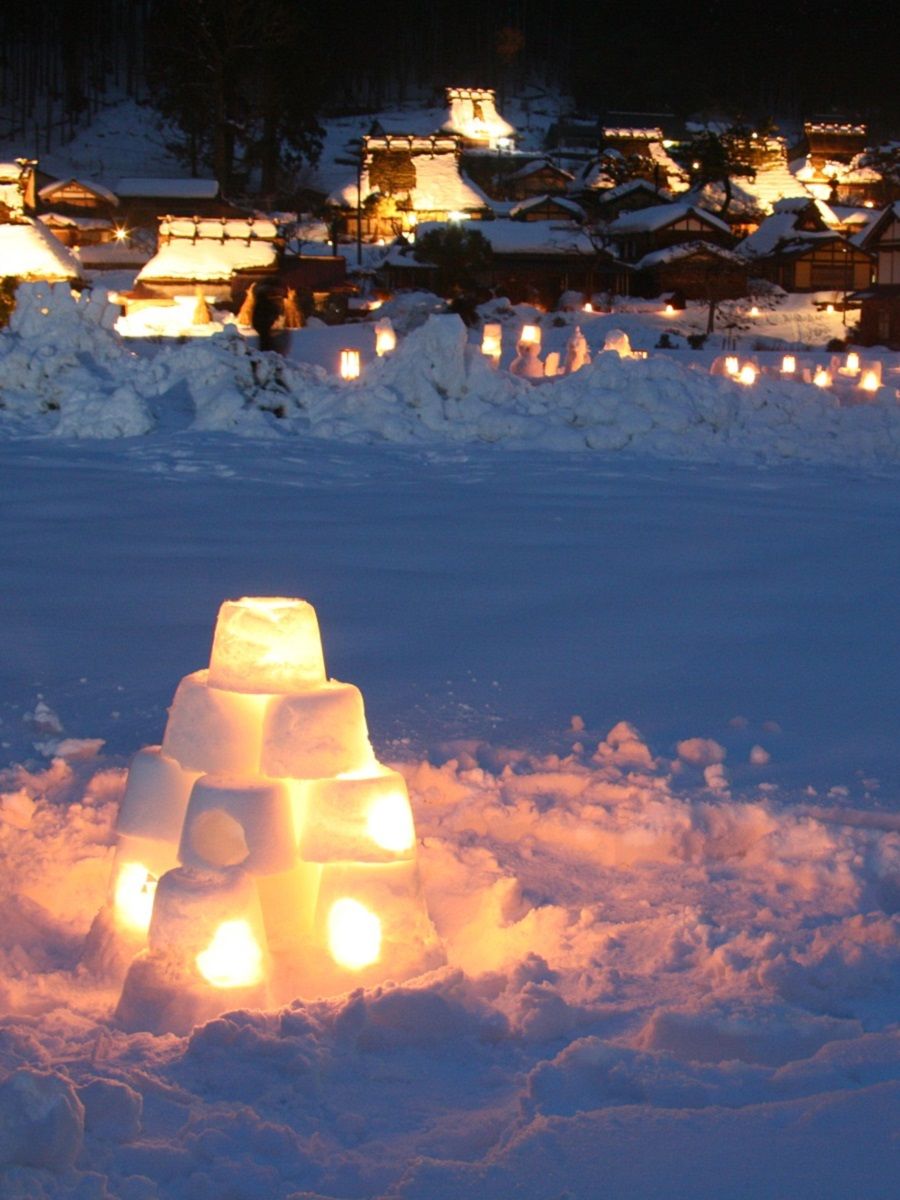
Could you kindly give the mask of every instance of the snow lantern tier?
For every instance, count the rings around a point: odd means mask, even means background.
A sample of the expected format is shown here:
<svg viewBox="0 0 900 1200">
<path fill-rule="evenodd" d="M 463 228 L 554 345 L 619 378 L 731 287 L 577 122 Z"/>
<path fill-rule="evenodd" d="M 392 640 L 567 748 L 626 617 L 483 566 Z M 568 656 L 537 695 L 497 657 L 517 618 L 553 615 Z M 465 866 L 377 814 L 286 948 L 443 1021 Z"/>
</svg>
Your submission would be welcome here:
<svg viewBox="0 0 900 1200">
<path fill-rule="evenodd" d="M 179 1033 L 229 1007 L 338 993 L 359 985 L 406 979 L 444 961 L 426 909 L 418 873 L 414 821 L 404 778 L 376 761 L 369 739 L 362 696 L 353 685 L 327 679 L 316 612 L 306 601 L 282 598 L 246 598 L 221 605 L 208 669 L 188 674 L 178 685 L 160 747 L 145 747 L 133 759 L 117 826 L 118 840 L 108 907 L 116 933 L 139 951 L 126 976 L 117 1014 L 126 1028 Z"/>
</svg>

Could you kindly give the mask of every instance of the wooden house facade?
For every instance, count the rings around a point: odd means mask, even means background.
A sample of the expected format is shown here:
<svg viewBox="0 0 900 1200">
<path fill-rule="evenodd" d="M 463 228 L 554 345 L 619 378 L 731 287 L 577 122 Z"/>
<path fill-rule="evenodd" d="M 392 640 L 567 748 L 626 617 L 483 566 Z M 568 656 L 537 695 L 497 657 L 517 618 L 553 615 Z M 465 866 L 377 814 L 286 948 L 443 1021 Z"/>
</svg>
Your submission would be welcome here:
<svg viewBox="0 0 900 1200">
<path fill-rule="evenodd" d="M 863 345 L 885 345 L 892 349 L 900 349 L 900 202 L 895 202 L 886 208 L 872 225 L 861 240 L 864 247 L 875 256 L 875 285 L 856 294 L 854 298 L 861 302 L 860 325 L 860 340 Z"/>
<path fill-rule="evenodd" d="M 507 197 L 512 200 L 526 200 L 533 197 L 566 192 L 574 181 L 574 175 L 546 159 L 528 162 L 507 176 L 505 181 Z"/>
<path fill-rule="evenodd" d="M 624 261 L 634 264 L 649 254 L 677 244 L 702 241 L 729 249 L 734 241 L 729 226 L 713 214 L 692 205 L 667 203 L 619 215 L 607 228 L 607 236 L 615 246 L 619 257 Z"/>
<path fill-rule="evenodd" d="M 632 286 L 632 294 L 651 297 L 677 293 L 687 300 L 715 300 L 735 299 L 748 295 L 748 270 L 746 261 L 728 249 L 705 241 L 676 244 L 647 255 L 635 265 Z"/>
</svg>

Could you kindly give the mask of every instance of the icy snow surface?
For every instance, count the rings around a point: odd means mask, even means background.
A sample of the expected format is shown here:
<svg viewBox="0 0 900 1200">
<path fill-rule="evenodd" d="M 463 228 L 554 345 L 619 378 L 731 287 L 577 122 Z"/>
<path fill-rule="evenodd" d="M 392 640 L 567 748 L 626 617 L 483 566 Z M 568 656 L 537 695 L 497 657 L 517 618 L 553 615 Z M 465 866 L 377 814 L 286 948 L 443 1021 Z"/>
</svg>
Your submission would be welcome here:
<svg viewBox="0 0 900 1200">
<path fill-rule="evenodd" d="M 488 369 L 455 318 L 434 319 L 401 336 L 398 352 L 347 387 L 303 355 L 326 362 L 348 330 L 300 330 L 288 361 L 255 352 L 233 332 L 178 347 L 123 343 L 109 329 L 117 311 L 100 295 L 75 303 L 64 288 L 26 290 L 0 346 L 0 552 L 5 582 L 0 630 L 0 964 L 0 1196 L 76 1200 L 552 1199 L 894 1198 L 900 1125 L 900 756 L 897 737 L 898 419 L 892 385 L 874 405 L 842 407 L 815 388 L 767 379 L 751 390 L 660 355 L 638 362 L 599 352 L 609 328 L 623 328 L 640 345 L 641 314 L 583 320 L 595 362 L 570 378 L 533 385 Z M 307 596 L 319 611 L 329 672 L 361 687 L 378 756 L 405 772 L 413 801 L 427 899 L 450 965 L 406 984 L 267 1012 L 234 1011 L 182 1038 L 122 1033 L 112 1020 L 117 981 L 80 963 L 86 934 L 107 886 L 115 814 L 129 755 L 160 737 L 176 680 L 205 662 L 219 601 L 246 594 Z M 573 328 L 546 325 L 544 348 L 563 349 Z M 504 359 L 511 355 L 521 312 L 506 320 Z"/>
</svg>

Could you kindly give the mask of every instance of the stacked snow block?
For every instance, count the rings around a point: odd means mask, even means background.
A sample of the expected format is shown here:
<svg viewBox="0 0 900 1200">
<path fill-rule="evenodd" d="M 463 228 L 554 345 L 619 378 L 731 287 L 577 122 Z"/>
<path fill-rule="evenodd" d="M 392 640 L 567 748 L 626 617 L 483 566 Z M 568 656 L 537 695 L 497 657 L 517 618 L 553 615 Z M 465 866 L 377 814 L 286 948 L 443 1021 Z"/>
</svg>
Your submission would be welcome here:
<svg viewBox="0 0 900 1200">
<path fill-rule="evenodd" d="M 128 971 L 116 1015 L 128 1027 L 181 1033 L 224 1008 L 338 993 L 356 986 L 407 978 L 440 964 L 443 958 L 423 900 L 417 865 L 414 823 L 403 777 L 378 763 L 369 740 L 362 697 L 356 686 L 327 679 L 315 610 L 306 601 L 281 598 L 247 598 L 222 604 L 208 668 L 186 676 L 177 687 L 161 747 L 144 748 L 133 759 L 118 824 L 119 838 L 110 897 L 116 930 L 145 944 Z"/>
</svg>

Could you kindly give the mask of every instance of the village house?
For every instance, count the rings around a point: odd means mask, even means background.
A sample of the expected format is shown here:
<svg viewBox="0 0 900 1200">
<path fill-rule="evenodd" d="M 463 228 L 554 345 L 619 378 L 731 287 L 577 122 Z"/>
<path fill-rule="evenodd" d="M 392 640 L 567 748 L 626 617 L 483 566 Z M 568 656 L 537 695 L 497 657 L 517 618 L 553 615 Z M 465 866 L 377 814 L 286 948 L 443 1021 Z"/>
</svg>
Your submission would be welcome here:
<svg viewBox="0 0 900 1200">
<path fill-rule="evenodd" d="M 198 288 L 208 297 L 220 302 L 231 302 L 252 283 L 275 278 L 279 267 L 278 228 L 268 218 L 188 218 L 166 217 L 159 224 L 157 252 L 138 273 L 133 300 L 156 300 L 196 294 Z"/>
<path fill-rule="evenodd" d="M 838 220 L 821 201 L 803 197 L 784 199 L 775 203 L 773 214 L 764 220 L 753 234 L 739 244 L 737 251 L 746 261 L 753 275 L 770 280 L 790 292 L 826 291 L 847 293 L 868 285 L 872 277 L 873 257 L 836 230 Z"/>
<path fill-rule="evenodd" d="M 584 178 L 583 186 L 573 189 L 571 195 L 597 223 L 609 224 L 621 214 L 652 207 L 671 202 L 673 198 L 672 194 L 643 178 L 637 178 L 615 186 L 595 187 L 597 176 L 593 166 Z"/>
<path fill-rule="evenodd" d="M 711 213 L 692 204 L 678 203 L 664 203 L 633 211 L 620 213 L 606 228 L 606 236 L 616 248 L 618 255 L 622 260 L 633 264 L 649 253 L 677 244 L 701 241 L 730 248 L 734 242 L 729 225 Z"/>
<path fill-rule="evenodd" d="M 457 135 L 441 134 L 427 136 L 383 134 L 363 138 L 361 165 L 356 178 L 330 195 L 327 204 L 345 239 L 361 238 L 368 242 L 390 241 L 400 234 L 415 229 L 418 223 L 462 218 L 478 219 L 490 214 L 490 203 L 485 193 L 466 177 L 461 167 L 461 140 Z"/>
<path fill-rule="evenodd" d="M 217 181 L 213 179 L 125 178 L 119 180 L 115 188 L 115 195 L 119 198 L 121 222 L 129 229 L 142 228 L 155 231 L 159 220 L 165 217 L 223 217 L 243 215 L 243 211 L 221 198 Z"/>
<path fill-rule="evenodd" d="M 885 345 L 892 349 L 900 349 L 900 202 L 895 202 L 884 209 L 859 239 L 861 248 L 875 256 L 875 284 L 856 293 L 853 298 L 861 303 L 859 341 L 864 345 Z"/>
<path fill-rule="evenodd" d="M 511 200 L 523 200 L 555 193 L 565 193 L 574 181 L 574 175 L 544 158 L 527 162 L 505 177 L 505 190 L 507 198 Z"/>
<path fill-rule="evenodd" d="M 553 220 L 581 224 L 585 218 L 584 209 L 574 201 L 559 195 L 538 195 L 512 206 L 507 215 L 513 220 L 528 221 Z"/>
</svg>

